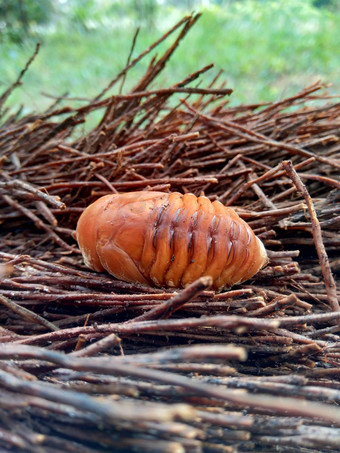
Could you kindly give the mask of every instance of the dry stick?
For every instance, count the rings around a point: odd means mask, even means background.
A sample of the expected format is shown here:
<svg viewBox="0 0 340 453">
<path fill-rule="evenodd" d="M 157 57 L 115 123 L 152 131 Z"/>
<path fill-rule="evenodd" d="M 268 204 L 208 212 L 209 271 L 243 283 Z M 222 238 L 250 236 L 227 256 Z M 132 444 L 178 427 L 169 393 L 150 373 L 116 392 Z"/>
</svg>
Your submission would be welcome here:
<svg viewBox="0 0 340 453">
<path fill-rule="evenodd" d="M 31 57 L 30 57 L 22 71 L 20 73 L 17 79 L 0 97 L 0 117 L 1 115 L 1 109 L 3 105 L 12 91 L 18 86 L 20 85 L 21 81 L 22 78 L 35 58 L 39 51 L 40 45 L 40 43 L 37 43 L 35 50 Z"/>
<path fill-rule="evenodd" d="M 214 327 L 228 330 L 240 328 L 254 330 L 275 330 L 280 324 L 281 318 L 272 319 L 243 317 L 234 315 L 226 316 L 222 315 L 218 316 L 195 318 L 190 318 L 136 322 L 130 324 L 118 323 L 101 324 L 92 326 L 79 327 L 75 327 L 64 329 L 46 334 L 32 335 L 14 342 L 18 344 L 26 344 L 35 343 L 40 341 L 52 342 L 76 337 L 81 334 L 88 335 L 94 335 L 98 334 L 101 336 L 111 333 L 115 333 L 119 335 L 128 335 L 149 334 L 169 332 L 175 332 L 192 329 L 195 330 L 201 327 L 205 328 L 210 327 Z"/>
<path fill-rule="evenodd" d="M 13 208 L 17 210 L 26 216 L 33 221 L 37 228 L 45 230 L 52 240 L 60 246 L 65 249 L 73 252 L 78 253 L 76 249 L 68 244 L 59 237 L 52 228 L 47 225 L 37 216 L 33 212 L 27 208 L 21 205 L 7 195 L 2 195 L 2 197 L 7 204 Z"/>
<path fill-rule="evenodd" d="M 56 281 L 56 273 L 60 273 L 68 277 L 80 279 L 77 282 L 87 287 L 89 283 L 93 283 L 105 289 L 113 290 L 113 288 L 118 288 L 125 291 L 142 292 L 145 294 L 159 294 L 156 297 L 164 298 L 171 297 L 167 292 L 160 293 L 158 288 L 147 287 L 142 285 L 115 280 L 107 276 L 84 270 L 76 269 L 62 265 L 34 258 L 29 255 L 16 255 L 5 253 L 0 251 L 0 258 L 13 261 L 14 260 L 13 264 L 21 263 L 22 262 L 27 265 L 27 263 L 38 269 L 44 269 L 44 273 L 49 275 L 48 282 L 49 284 L 52 279 L 54 284 Z M 130 297 L 127 294 L 126 297 Z"/>
<path fill-rule="evenodd" d="M 112 185 L 104 176 L 99 173 L 94 173 L 95 176 L 99 179 L 108 187 L 111 192 L 117 194 L 118 192 Z"/>
<path fill-rule="evenodd" d="M 260 176 L 254 179 L 249 181 L 242 186 L 240 188 L 228 201 L 229 206 L 232 206 L 246 190 L 254 184 L 260 182 L 270 179 L 274 176 L 277 179 L 285 173 L 279 170 L 283 167 L 279 163 L 278 165 L 270 169 L 266 172 Z M 315 160 L 313 157 L 301 162 L 300 162 L 294 166 L 297 169 L 309 164 Z M 271 201 L 273 202 L 273 197 Z"/>
<path fill-rule="evenodd" d="M 271 216 L 276 217 L 284 217 L 290 214 L 293 214 L 297 212 L 305 210 L 306 205 L 301 202 L 296 205 L 290 206 L 286 208 L 280 208 L 267 211 L 251 211 L 249 210 L 245 211 L 238 207 L 235 207 L 235 210 L 242 219 L 248 220 L 252 218 L 259 218 Z"/>
<path fill-rule="evenodd" d="M 56 228 L 58 226 L 58 222 L 57 219 L 46 204 L 43 201 L 39 200 L 33 203 L 36 206 L 37 210 L 51 225 L 51 226 Z"/>
<path fill-rule="evenodd" d="M 13 447 L 19 451 L 29 451 L 30 447 L 32 446 L 28 440 L 22 437 L 17 433 L 14 433 L 11 428 L 11 430 L 4 429 L 2 426 L 0 429 L 0 437 L 2 441 L 2 445 L 4 445 L 4 442 L 8 449 L 9 448 Z M 3 452 L 7 450 L 2 450 Z"/>
<path fill-rule="evenodd" d="M 272 110 L 281 110 L 285 105 L 289 106 L 296 103 L 296 101 L 303 100 L 309 95 L 316 91 L 319 91 L 323 86 L 320 81 L 316 81 L 316 82 L 298 92 L 298 93 L 290 97 L 271 103 L 261 111 L 261 114 L 270 112 L 271 116 L 273 114 Z"/>
<path fill-rule="evenodd" d="M 183 100 L 183 102 L 191 113 L 200 116 L 204 121 L 209 123 L 220 129 L 239 136 L 251 142 L 260 143 L 267 146 L 287 151 L 292 154 L 310 158 L 313 157 L 319 162 L 330 165 L 336 168 L 340 168 L 340 161 L 338 160 L 320 156 L 312 152 L 300 147 L 292 145 L 288 143 L 276 141 L 266 136 L 241 125 L 235 121 L 230 121 L 224 118 L 223 119 L 219 119 L 212 116 L 203 114 Z"/>
<path fill-rule="evenodd" d="M 176 24 L 167 32 L 159 39 L 150 46 L 143 52 L 129 63 L 98 95 L 94 98 L 92 102 L 97 102 L 120 78 L 125 76 L 129 69 L 132 67 L 146 55 L 149 53 L 163 41 L 175 31 L 183 24 L 191 20 L 192 16 L 187 16 L 182 19 Z"/>
<path fill-rule="evenodd" d="M 291 161 L 283 161 L 282 165 L 295 185 L 298 191 L 304 198 L 306 202 L 311 220 L 312 226 L 312 233 L 321 268 L 325 283 L 326 291 L 328 296 L 328 300 L 333 311 L 340 311 L 339 302 L 337 297 L 336 286 L 332 273 L 325 247 L 323 243 L 321 227 L 314 208 L 313 202 L 305 186 L 300 179 L 293 166 Z"/>
<path fill-rule="evenodd" d="M 181 137 L 180 141 L 188 140 L 199 137 L 199 133 L 197 132 L 190 133 L 179 136 L 176 134 L 171 134 L 168 136 L 162 139 L 157 140 L 156 142 L 149 146 L 144 149 L 134 156 L 135 160 L 137 158 L 143 163 L 145 157 L 153 154 L 155 150 L 165 148 L 169 145 L 170 145 L 178 141 L 178 138 Z"/>
<path fill-rule="evenodd" d="M 201 13 L 192 13 L 188 18 L 179 32 L 174 42 L 164 53 L 158 60 L 153 59 L 143 77 L 131 91 L 139 91 L 145 89 L 157 76 L 164 68 L 166 64 L 176 49 L 179 45 L 181 41 L 186 35 L 190 29 L 194 25 L 201 15 Z"/>
<path fill-rule="evenodd" d="M 217 359 L 222 361 L 223 363 L 227 360 L 234 360 L 245 361 L 247 358 L 247 353 L 245 348 L 227 344 L 197 344 L 199 345 L 182 346 L 164 350 L 139 354 L 132 354 L 122 357 L 116 356 L 114 360 L 123 363 L 134 365 L 139 365 L 143 364 L 148 366 L 151 364 L 158 364 L 162 365 L 167 364 L 175 364 L 180 365 L 184 363 L 193 362 L 200 360 L 204 363 L 213 361 Z M 101 361 L 105 359 L 101 357 L 99 358 L 94 358 L 95 361 Z M 109 362 L 112 358 L 106 358 Z"/>
<path fill-rule="evenodd" d="M 210 288 L 213 282 L 211 276 L 205 276 L 200 278 L 195 281 L 169 301 L 167 301 L 140 316 L 130 320 L 125 323 L 125 324 L 156 319 L 167 318 L 173 313 L 183 306 L 186 303 L 203 291 Z"/>
<path fill-rule="evenodd" d="M 295 294 L 291 294 L 291 295 L 283 297 L 275 301 L 271 302 L 266 305 L 255 310 L 254 310 L 248 314 L 249 317 L 260 316 L 268 315 L 270 313 L 284 308 L 287 306 L 291 306 L 296 304 L 297 300 L 298 300 Z"/>
<path fill-rule="evenodd" d="M 270 200 L 267 197 L 258 184 L 253 181 L 257 179 L 256 175 L 252 177 L 252 174 L 247 174 L 246 178 L 248 182 L 252 182 L 251 186 L 254 192 L 257 196 L 262 202 L 265 207 L 269 209 L 276 209 L 276 207 L 274 203 Z M 242 161 L 241 163 L 241 167 L 245 168 L 245 166 Z M 228 201 L 226 205 L 230 207 L 230 201 Z"/>
<path fill-rule="evenodd" d="M 183 177 L 165 178 L 160 178 L 140 180 L 130 181 L 117 182 L 113 181 L 111 182 L 112 186 L 121 189 L 130 189 L 136 187 L 144 187 L 148 185 L 152 186 L 152 185 L 164 183 L 169 183 L 174 185 L 199 184 L 207 183 L 216 184 L 218 183 L 218 179 L 213 176 L 204 175 L 204 176 L 188 178 Z M 103 183 L 98 181 L 74 181 L 66 182 L 67 181 L 59 183 L 53 183 L 45 187 L 49 190 L 73 188 L 95 187 L 102 188 L 107 186 Z"/>
<path fill-rule="evenodd" d="M 249 179 L 246 183 L 241 186 L 240 187 L 232 197 L 228 199 L 228 205 L 231 206 L 239 199 L 242 194 L 246 192 L 248 188 L 249 188 L 253 185 L 265 180 L 268 179 L 273 176 L 277 173 L 279 169 L 279 165 L 275 167 L 266 172 L 261 176 L 253 179 Z"/>
<path fill-rule="evenodd" d="M 332 178 L 326 177 L 320 175 L 316 175 L 312 174 L 303 173 L 299 175 L 302 179 L 306 179 L 313 180 L 326 184 L 327 184 L 338 189 L 340 189 L 340 182 Z"/>
<path fill-rule="evenodd" d="M 135 32 L 130 50 L 128 57 L 126 66 L 129 66 L 133 52 L 134 51 L 137 40 L 138 35 L 140 31 L 140 27 L 138 27 Z M 120 86 L 119 90 L 119 94 L 121 94 L 123 90 L 124 85 L 126 78 L 126 76 L 127 72 L 125 71 L 122 77 L 121 85 Z"/>
<path fill-rule="evenodd" d="M 237 390 L 222 388 L 199 382 L 187 377 L 163 371 L 138 367 L 127 364 L 123 364 L 118 361 L 96 360 L 92 358 L 79 359 L 42 348 L 34 348 L 25 346 L 0 344 L 0 357 L 14 357 L 21 359 L 34 356 L 69 369 L 109 375 L 132 376 L 136 378 L 144 379 L 181 387 L 189 391 L 193 391 L 198 395 L 216 399 L 259 410 L 273 411 L 282 415 L 299 416 L 322 420 L 340 424 L 340 409 L 327 404 L 316 403 L 295 398 L 260 395 L 241 393 Z M 49 400 L 69 404 L 80 409 L 86 410 L 105 418 L 109 421 L 120 419 L 133 420 L 132 410 L 135 405 L 120 401 L 122 413 L 119 413 L 118 406 L 112 402 L 108 405 L 90 398 L 86 395 L 71 391 L 66 392 L 42 382 L 34 383 L 16 378 L 8 373 L 0 372 L 0 383 L 7 388 L 19 392 L 37 395 Z M 194 409 L 186 405 L 174 405 L 169 408 L 170 416 L 187 416 L 191 418 L 195 413 Z M 136 420 L 141 420 L 143 413 L 136 412 Z M 161 414 L 155 414 L 148 419 L 155 418 Z"/>
<path fill-rule="evenodd" d="M 56 331 L 60 329 L 57 326 L 35 313 L 21 306 L 10 300 L 6 297 L 0 294 L 0 303 L 4 305 L 15 313 L 38 324 L 42 325 L 52 331 Z"/>
<path fill-rule="evenodd" d="M 187 20 L 183 22 L 184 24 L 173 44 L 168 48 L 161 58 L 157 60 L 156 57 L 153 58 L 144 76 L 132 90 L 132 92 L 143 91 L 156 77 L 161 71 L 181 41 L 200 16 L 199 12 L 198 14 L 193 14 L 187 18 Z M 120 119 L 119 123 L 121 123 L 123 118 L 130 110 L 133 114 L 128 114 L 127 118 L 127 129 L 130 129 L 132 119 L 135 115 L 136 109 L 141 111 L 141 107 L 139 105 L 140 101 L 138 99 L 130 102 L 121 103 L 115 112 L 115 118 L 119 117 Z M 163 104 L 169 95 L 162 96 L 157 96 L 156 99 L 159 103 L 159 107 Z M 156 104 L 152 100 L 146 103 L 148 105 Z M 112 98 L 109 101 L 109 110 L 112 103 Z M 156 114 L 159 114 L 159 108 L 156 109 Z"/>
<path fill-rule="evenodd" d="M 70 405 L 79 409 L 99 416 L 108 422 L 115 423 L 123 421 L 136 422 L 146 420 L 162 420 L 166 421 L 177 417 L 184 418 L 192 418 L 195 413 L 194 409 L 185 404 L 170 405 L 165 409 L 154 403 L 150 403 L 148 410 L 144 407 L 125 401 L 113 402 L 104 402 L 92 397 L 87 396 L 86 394 L 73 391 L 66 391 L 53 385 L 42 382 L 32 382 L 18 378 L 6 372 L 0 370 L 0 381 L 2 386 L 15 392 L 38 396 L 47 400 Z M 76 360 L 71 357 L 71 361 Z M 77 359 L 81 361 L 87 359 Z"/>
<path fill-rule="evenodd" d="M 7 188 L 12 186 L 20 188 L 28 192 L 33 194 L 44 201 L 48 203 L 55 208 L 62 209 L 66 208 L 66 205 L 62 202 L 58 196 L 52 196 L 38 188 L 34 187 L 28 183 L 19 179 L 12 179 L 14 180 L 9 180 L 5 182 L 0 182 L 0 188 L 3 187 Z M 10 179 L 10 176 L 6 173 L 2 171 L 1 173 L 6 179 Z"/>
<path fill-rule="evenodd" d="M 181 81 L 177 83 L 176 83 L 174 87 L 176 87 L 180 88 L 184 87 L 188 84 L 197 79 L 200 75 L 214 67 L 214 64 L 209 64 L 191 74 L 190 74 Z M 229 91 L 232 92 L 232 90 Z"/>
<path fill-rule="evenodd" d="M 108 106 L 114 101 L 131 100 L 137 99 L 145 97 L 155 96 L 153 99 L 163 96 L 169 96 L 176 93 L 183 93 L 194 94 L 220 96 L 230 95 L 233 90 L 228 88 L 223 88 L 217 89 L 211 88 L 189 87 L 183 87 L 174 85 L 176 86 L 168 88 L 164 88 L 153 90 L 147 91 L 143 90 L 121 95 L 121 94 L 116 95 L 112 95 L 110 98 L 87 105 L 79 107 L 76 111 L 79 113 L 87 113 L 94 110 Z M 206 69 L 206 67 L 202 69 Z"/>
<path fill-rule="evenodd" d="M 118 344 L 122 353 L 121 340 L 117 335 L 113 333 L 99 340 L 93 344 L 88 345 L 88 346 L 73 352 L 68 355 L 75 357 L 87 357 L 94 356 L 101 352 L 105 351 L 113 346 Z"/>
<path fill-rule="evenodd" d="M 228 88 L 221 88 L 217 89 L 211 88 L 189 87 L 185 87 L 181 85 L 186 81 L 182 81 L 179 86 L 176 84 L 175 86 L 168 88 L 162 88 L 154 90 L 146 91 L 142 91 L 134 92 L 122 95 L 113 95 L 111 99 L 122 100 L 127 100 L 144 97 L 148 97 L 154 95 L 162 96 L 177 93 L 204 94 L 218 95 L 222 96 L 229 95 L 234 91 Z M 211 66 L 207 66 L 198 71 L 200 73 L 209 69 Z M 102 103 L 107 103 L 108 101 L 106 100 Z M 194 73 L 195 76 L 198 73 Z M 81 108 L 84 109 L 85 107 Z"/>
</svg>

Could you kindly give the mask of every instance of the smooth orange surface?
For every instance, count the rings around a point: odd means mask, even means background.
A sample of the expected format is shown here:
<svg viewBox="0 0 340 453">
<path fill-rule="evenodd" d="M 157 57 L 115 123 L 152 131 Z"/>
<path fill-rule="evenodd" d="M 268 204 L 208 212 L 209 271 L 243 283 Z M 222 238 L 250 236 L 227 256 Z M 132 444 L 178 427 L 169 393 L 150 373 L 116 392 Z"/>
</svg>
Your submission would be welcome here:
<svg viewBox="0 0 340 453">
<path fill-rule="evenodd" d="M 102 197 L 85 209 L 78 222 L 76 236 L 86 265 L 96 271 L 106 271 L 121 280 L 159 286 L 184 287 L 201 276 L 208 275 L 212 276 L 215 290 L 220 290 L 249 279 L 267 263 L 267 256 L 263 245 L 250 228 L 231 208 L 227 208 L 217 201 L 211 203 L 207 197 L 197 197 L 191 194 L 152 192 L 143 191 L 109 195 Z"/>
</svg>

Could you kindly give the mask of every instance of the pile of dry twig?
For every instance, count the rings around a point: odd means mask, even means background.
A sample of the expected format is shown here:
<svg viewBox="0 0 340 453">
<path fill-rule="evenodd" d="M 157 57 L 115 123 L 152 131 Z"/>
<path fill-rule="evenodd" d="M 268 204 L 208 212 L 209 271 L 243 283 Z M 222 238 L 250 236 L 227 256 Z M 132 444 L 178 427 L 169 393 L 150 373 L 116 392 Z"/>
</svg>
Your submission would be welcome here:
<svg viewBox="0 0 340 453">
<path fill-rule="evenodd" d="M 0 447 L 5 451 L 64 452 L 131 451 L 164 452 L 238 452 L 262 451 L 338 452 L 340 441 L 340 315 L 335 275 L 339 272 L 340 220 L 340 106 L 317 83 L 290 98 L 267 104 L 228 107 L 228 90 L 218 76 L 205 88 L 195 82 L 210 66 L 198 71 L 167 89 L 150 86 L 199 15 L 183 19 L 144 53 L 132 60 L 133 47 L 126 68 L 96 97 L 75 108 L 69 98 L 60 98 L 44 113 L 26 115 L 12 114 L 5 107 L 6 99 L 20 82 L 34 55 L 13 85 L 0 96 L 0 259 Z M 118 281 L 105 274 L 97 274 L 86 269 L 71 234 L 84 207 L 104 193 L 151 189 L 201 193 L 235 208 L 264 242 L 270 258 L 269 265 L 250 281 L 218 294 L 210 290 L 208 278 L 201 278 L 182 291 L 161 290 Z M 145 75 L 128 94 L 120 94 L 128 71 L 159 44 L 176 35 L 165 54 L 152 59 Z M 93 112 L 102 113 L 98 125 L 85 133 L 78 132 Z M 117 94 L 108 94 L 118 85 Z"/>
</svg>

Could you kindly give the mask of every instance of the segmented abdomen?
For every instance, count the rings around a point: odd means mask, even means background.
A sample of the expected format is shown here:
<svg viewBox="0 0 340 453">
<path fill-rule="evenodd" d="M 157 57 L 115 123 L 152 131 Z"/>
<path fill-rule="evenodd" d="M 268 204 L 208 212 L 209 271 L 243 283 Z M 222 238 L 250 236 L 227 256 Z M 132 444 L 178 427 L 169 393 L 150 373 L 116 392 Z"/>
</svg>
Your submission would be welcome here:
<svg viewBox="0 0 340 453">
<path fill-rule="evenodd" d="M 109 195 L 101 198 L 87 208 L 78 221 L 76 236 L 86 264 L 96 271 L 106 270 L 117 278 L 127 281 L 133 281 L 159 286 L 182 287 L 204 275 L 212 276 L 215 289 L 220 290 L 248 279 L 267 263 L 267 256 L 262 242 L 256 237 L 251 229 L 231 208 L 227 208 L 217 201 L 211 202 L 207 197 L 190 194 L 151 192 L 132 192 L 125 194 Z"/>
</svg>

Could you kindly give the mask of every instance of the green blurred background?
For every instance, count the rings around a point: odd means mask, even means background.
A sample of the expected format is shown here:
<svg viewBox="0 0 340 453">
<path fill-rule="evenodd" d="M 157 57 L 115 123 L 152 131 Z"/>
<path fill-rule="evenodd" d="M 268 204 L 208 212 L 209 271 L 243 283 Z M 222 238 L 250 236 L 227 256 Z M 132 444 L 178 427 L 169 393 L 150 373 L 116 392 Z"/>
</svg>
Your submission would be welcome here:
<svg viewBox="0 0 340 453">
<path fill-rule="evenodd" d="M 221 68 L 227 85 L 235 90 L 230 99 L 232 105 L 262 101 L 274 101 L 295 93 L 299 89 L 319 79 L 325 83 L 332 83 L 331 94 L 340 93 L 340 0 L 139 0 L 0 0 L 0 55 L 1 59 L 0 92 L 13 82 L 33 51 L 37 42 L 41 42 L 41 50 L 23 81 L 24 85 L 15 90 L 8 101 L 12 105 L 24 104 L 25 111 L 45 109 L 52 101 L 43 94 L 61 95 L 67 93 L 71 96 L 93 98 L 125 66 L 136 29 L 141 28 L 133 55 L 137 55 L 158 38 L 184 15 L 199 10 L 203 15 L 180 46 L 163 72 L 156 81 L 157 86 L 165 87 L 179 81 L 192 72 L 210 63 L 215 63 L 215 68 L 203 76 L 207 84 Z M 149 55 L 128 76 L 124 91 L 132 87 L 145 70 L 150 59 Z M 169 45 L 171 41 L 166 41 L 157 52 Z"/>
</svg>

